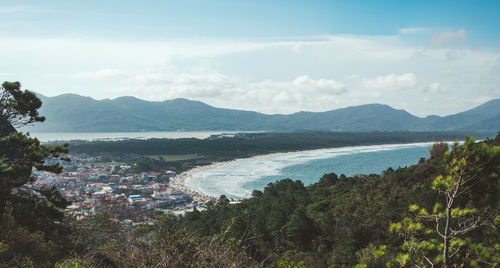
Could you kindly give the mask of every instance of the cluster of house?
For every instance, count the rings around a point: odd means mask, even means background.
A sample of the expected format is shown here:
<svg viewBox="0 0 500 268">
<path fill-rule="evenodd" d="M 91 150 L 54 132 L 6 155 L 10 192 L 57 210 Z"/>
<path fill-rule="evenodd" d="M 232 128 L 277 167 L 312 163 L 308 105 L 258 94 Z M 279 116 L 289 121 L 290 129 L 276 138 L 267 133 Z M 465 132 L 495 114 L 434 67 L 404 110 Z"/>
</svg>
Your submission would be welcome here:
<svg viewBox="0 0 500 268">
<path fill-rule="evenodd" d="M 135 174 L 130 172 L 130 166 L 125 165 L 101 164 L 96 163 L 99 159 L 86 156 L 70 156 L 71 162 L 64 163 L 68 170 L 58 174 L 42 171 L 35 172 L 36 180 L 31 187 L 39 189 L 45 187 L 56 187 L 65 198 L 73 203 L 67 207 L 67 213 L 75 216 L 80 219 L 94 215 L 103 210 L 107 211 L 114 221 L 129 225 L 147 224 L 152 223 L 149 211 L 158 211 L 178 215 L 195 209 L 203 210 L 209 201 L 215 201 L 210 198 L 184 189 L 174 188 L 167 184 L 169 179 L 177 174 L 173 171 L 151 172 Z M 48 164 L 55 164 L 57 160 L 49 160 Z"/>
</svg>

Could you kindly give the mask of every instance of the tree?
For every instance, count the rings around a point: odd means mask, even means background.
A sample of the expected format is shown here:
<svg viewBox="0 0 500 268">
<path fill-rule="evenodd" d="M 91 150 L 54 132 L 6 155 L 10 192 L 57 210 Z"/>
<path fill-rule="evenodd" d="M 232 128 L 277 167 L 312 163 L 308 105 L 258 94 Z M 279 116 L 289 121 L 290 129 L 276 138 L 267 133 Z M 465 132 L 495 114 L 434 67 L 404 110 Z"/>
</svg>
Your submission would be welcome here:
<svg viewBox="0 0 500 268">
<path fill-rule="evenodd" d="M 41 100 L 33 92 L 26 90 L 22 91 L 20 82 L 3 82 L 0 93 L 0 120 L 3 122 L 9 122 L 12 127 L 20 127 L 37 122 L 42 122 L 46 119 L 42 116 L 39 116 L 38 110 L 42 104 Z M 9 133 L 0 133 L 4 135 Z"/>
<path fill-rule="evenodd" d="M 449 149 L 449 144 L 443 141 L 442 141 L 434 143 L 432 146 L 429 147 L 430 160 L 431 159 L 438 161 L 442 161 L 445 154 Z"/>
<path fill-rule="evenodd" d="M 441 261 L 443 267 L 448 267 L 454 263 L 491 263 L 487 256 L 474 256 L 474 249 L 479 247 L 487 251 L 487 247 L 479 242 L 476 242 L 468 235 L 482 227 L 495 225 L 495 221 L 498 221 L 498 208 L 485 205 L 484 199 L 485 189 L 492 188 L 498 189 L 500 169 L 500 146 L 490 146 L 487 142 L 475 143 L 473 137 L 467 137 L 463 145 L 454 144 L 451 152 L 445 152 L 443 158 L 445 172 L 434 179 L 432 187 L 441 197 L 442 201 L 435 204 L 431 212 L 415 204 L 410 206 L 410 210 L 415 216 L 411 218 L 405 218 L 401 222 L 392 224 L 390 230 L 400 234 L 404 240 L 403 248 L 409 253 L 399 255 L 397 261 L 401 264 L 412 262 L 418 266 L 428 265 L 433 266 Z M 494 254 L 490 259 L 499 258 Z M 487 203 L 496 203 L 493 199 Z"/>
<path fill-rule="evenodd" d="M 40 192 L 25 185 L 33 180 L 32 169 L 56 172 L 62 172 L 62 166 L 58 164 L 48 165 L 44 162 L 48 157 L 63 160 L 69 160 L 61 154 L 68 152 L 68 144 L 53 147 L 41 144 L 37 139 L 16 131 L 15 127 L 20 127 L 37 122 L 43 122 L 45 118 L 38 114 L 38 110 L 41 106 L 41 102 L 34 93 L 27 90 L 21 90 L 20 82 L 3 82 L 0 91 L 0 240 L 6 249 L 0 252 L 0 263 L 5 263 L 9 266 L 19 266 L 22 257 L 43 259 L 43 263 L 47 262 L 48 255 L 54 254 L 54 250 L 49 250 L 54 243 L 48 243 L 44 236 L 34 232 L 39 232 L 52 239 L 57 239 L 63 225 L 56 223 L 62 220 L 64 213 L 58 208 L 64 208 L 68 204 L 62 197 L 56 189 L 45 189 Z M 29 247 L 25 245 L 27 241 L 32 241 Z"/>
<path fill-rule="evenodd" d="M 41 106 L 41 101 L 37 98 L 35 94 L 27 90 L 21 91 L 19 82 L 3 82 L 0 94 L 0 129 L 3 131 L 0 136 L 0 218 L 2 217 L 6 203 L 13 194 L 18 193 L 19 188 L 32 180 L 31 175 L 31 171 L 34 166 L 38 170 L 42 170 L 56 172 L 61 172 L 63 167 L 58 164 L 52 165 L 46 165 L 45 161 L 48 157 L 52 157 L 67 160 L 67 158 L 61 156 L 61 153 L 68 153 L 68 144 L 54 147 L 40 144 L 39 140 L 21 133 L 17 133 L 14 126 L 21 127 L 36 122 L 42 122 L 46 119 L 38 115 L 38 110 Z"/>
</svg>

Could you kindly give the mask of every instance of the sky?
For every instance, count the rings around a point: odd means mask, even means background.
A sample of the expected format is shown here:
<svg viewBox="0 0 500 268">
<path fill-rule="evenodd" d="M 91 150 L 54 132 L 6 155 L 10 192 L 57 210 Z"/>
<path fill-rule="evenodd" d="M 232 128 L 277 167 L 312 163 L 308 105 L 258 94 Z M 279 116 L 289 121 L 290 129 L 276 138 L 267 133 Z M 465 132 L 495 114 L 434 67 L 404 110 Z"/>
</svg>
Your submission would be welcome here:
<svg viewBox="0 0 500 268">
<path fill-rule="evenodd" d="M 101 99 L 131 96 L 146 100 L 160 101 L 177 98 L 197 100 L 217 107 L 250 110 L 271 114 L 305 111 L 322 111 L 370 103 L 383 103 L 419 116 L 452 114 L 472 108 L 492 99 L 500 98 L 500 1 L 293 1 L 184 0 L 180 1 L 8 1 L 0 0 L 0 81 L 20 81 L 24 88 L 49 96 L 71 93 Z"/>
</svg>

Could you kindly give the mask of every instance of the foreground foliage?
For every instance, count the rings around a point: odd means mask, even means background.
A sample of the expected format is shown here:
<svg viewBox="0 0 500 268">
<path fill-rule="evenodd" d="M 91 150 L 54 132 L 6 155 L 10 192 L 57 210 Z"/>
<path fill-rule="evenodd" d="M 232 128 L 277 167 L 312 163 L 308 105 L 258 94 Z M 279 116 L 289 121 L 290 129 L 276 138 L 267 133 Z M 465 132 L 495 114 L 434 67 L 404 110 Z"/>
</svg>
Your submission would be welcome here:
<svg viewBox="0 0 500 268">
<path fill-rule="evenodd" d="M 221 202 L 205 211 L 189 213 L 178 222 L 201 235 L 211 235 L 224 226 L 229 226 L 231 236 L 247 241 L 246 248 L 258 260 L 272 266 L 277 266 L 287 260 L 304 263 L 308 267 L 331 267 L 354 266 L 365 267 L 396 266 L 429 266 L 444 262 L 448 265 L 494 265 L 499 262 L 499 234 L 497 229 L 499 213 L 499 154 L 500 135 L 494 140 L 476 143 L 468 137 L 464 145 L 455 144 L 451 152 L 447 152 L 447 147 L 438 144 L 431 148 L 431 158 L 427 160 L 422 159 L 417 165 L 396 170 L 388 169 L 381 175 L 361 175 L 349 177 L 326 174 L 318 183 L 305 187 L 300 181 L 284 180 L 268 185 L 262 192 L 254 191 L 251 197 L 234 206 Z"/>
<path fill-rule="evenodd" d="M 61 166 L 44 164 L 47 157 L 63 159 L 60 154 L 68 151 L 67 145 L 52 147 L 40 144 L 38 140 L 14 131 L 14 127 L 44 121 L 37 111 L 41 103 L 32 92 L 20 90 L 20 83 L 6 83 L 2 85 L 0 96 L 0 267 L 124 267 L 380 267 L 387 266 L 404 267 L 441 265 L 446 266 L 497 266 L 500 260 L 499 210 L 500 134 L 496 139 L 477 143 L 468 137 L 464 145 L 455 144 L 449 153 L 447 145 L 437 144 L 430 149 L 431 159 L 421 159 L 418 164 L 396 170 L 390 168 L 381 174 L 358 175 L 351 177 L 327 173 L 316 183 L 306 187 L 301 182 L 288 179 L 269 184 L 263 191 L 253 191 L 252 197 L 232 206 L 225 196 L 202 212 L 196 210 L 178 219 L 158 215 L 156 224 L 127 229 L 111 220 L 106 211 L 80 221 L 64 216 L 63 209 L 69 204 L 54 187 L 37 191 L 26 186 L 31 180 L 31 168 L 60 172 Z M 320 142 L 346 144 L 328 134 L 316 133 L 320 138 L 313 144 L 303 144 L 305 133 L 299 133 L 283 143 L 279 141 L 280 134 L 268 134 L 268 144 L 275 144 L 272 150 L 287 150 L 298 147 L 323 146 Z M 227 157 L 236 150 L 245 156 L 271 149 L 263 147 L 253 149 L 252 133 L 238 141 L 222 139 L 219 144 L 233 144 L 219 152 L 207 141 L 204 148 L 218 157 Z M 138 151 L 149 150 L 159 141 L 135 142 L 124 143 Z M 363 142 L 362 135 L 345 138 L 350 142 Z M 110 150 L 122 150 L 119 143 L 111 145 Z M 375 135 L 375 139 L 387 139 L 386 134 Z M 177 143 L 168 141 L 161 141 L 166 147 Z M 179 150 L 188 143 L 184 141 L 177 144 Z"/>
<path fill-rule="evenodd" d="M 167 216 L 160 217 L 155 225 L 138 227 L 132 231 L 124 231 L 119 224 L 112 222 L 108 214 L 104 212 L 92 218 L 73 223 L 73 237 L 74 255 L 56 264 L 62 267 L 104 267 L 235 267 L 261 267 L 262 265 L 258 263 L 249 256 L 236 239 L 227 236 L 227 230 L 218 233 L 206 238 L 202 238 L 179 227 Z"/>
<path fill-rule="evenodd" d="M 436 177 L 432 183 L 432 187 L 442 198 L 429 210 L 416 204 L 410 205 L 410 210 L 415 216 L 391 225 L 390 230 L 399 233 L 404 240 L 403 248 L 407 252 L 398 256 L 396 260 L 401 265 L 408 263 L 421 267 L 425 265 L 433 266 L 440 263 L 445 267 L 456 265 L 491 265 L 500 261 L 500 256 L 493 254 L 500 249 L 500 243 L 485 243 L 492 234 L 495 238 L 499 238 L 492 233 L 478 240 L 477 234 L 484 228 L 495 231 L 499 221 L 498 206 L 491 205 L 498 201 L 498 191 L 492 187 L 498 187 L 498 177 L 500 173 L 500 146 L 490 146 L 486 143 L 475 144 L 471 137 L 467 137 L 463 145 L 454 144 L 451 152 L 444 152 L 443 159 L 445 166 L 444 172 Z"/>
<path fill-rule="evenodd" d="M 43 266 L 50 265 L 65 254 L 64 246 L 67 240 L 68 230 L 62 222 L 64 215 L 60 209 L 65 208 L 68 204 L 55 189 L 44 189 L 40 192 L 24 186 L 33 180 L 31 173 L 32 168 L 55 172 L 60 172 L 63 168 L 59 165 L 46 165 L 45 160 L 49 157 L 64 159 L 60 154 L 68 152 L 67 144 L 53 147 L 40 144 L 38 140 L 21 133 L 17 133 L 14 126 L 18 127 L 37 122 L 41 122 L 45 119 L 37 114 L 42 102 L 37 98 L 35 94 L 27 90 L 20 90 L 20 82 L 4 82 L 0 90 L 0 267 L 12 267 L 26 265 L 32 265 Z"/>
<path fill-rule="evenodd" d="M 233 205 L 224 197 L 204 211 L 195 211 L 177 219 L 159 215 L 157 223 L 128 230 L 113 222 L 105 212 L 84 220 L 65 219 L 70 228 L 71 240 L 50 244 L 46 251 L 37 251 L 40 255 L 24 250 L 25 258 L 18 258 L 17 263 L 33 262 L 51 264 L 57 263 L 58 267 L 168 267 L 394 267 L 432 267 L 425 257 L 437 266 L 443 262 L 443 227 L 440 223 L 439 234 L 435 228 L 436 216 L 441 220 L 446 220 L 446 206 L 435 205 L 447 200 L 442 196 L 458 184 L 453 177 L 462 156 L 467 155 L 467 170 L 482 172 L 477 183 L 472 184 L 464 198 L 455 198 L 454 206 L 450 211 L 451 230 L 458 231 L 462 227 L 479 226 L 449 239 L 450 254 L 447 265 L 472 266 L 498 265 L 499 252 L 498 239 L 499 191 L 497 162 L 482 161 L 482 152 L 490 155 L 498 150 L 500 136 L 478 144 L 469 139 L 464 146 L 456 146 L 451 152 L 435 147 L 431 148 L 431 158 L 410 167 L 395 170 L 389 169 L 379 175 L 374 174 L 349 177 L 326 174 L 316 183 L 306 187 L 301 182 L 288 179 L 269 184 L 263 191 L 254 191 L 252 197 Z"/>
</svg>

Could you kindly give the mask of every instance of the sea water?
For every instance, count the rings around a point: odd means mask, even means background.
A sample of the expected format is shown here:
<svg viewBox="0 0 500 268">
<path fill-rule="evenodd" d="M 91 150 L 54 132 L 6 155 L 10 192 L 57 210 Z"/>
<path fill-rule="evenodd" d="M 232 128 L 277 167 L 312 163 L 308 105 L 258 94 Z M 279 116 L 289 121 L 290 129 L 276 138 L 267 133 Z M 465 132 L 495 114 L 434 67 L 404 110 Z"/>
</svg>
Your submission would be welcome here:
<svg viewBox="0 0 500 268">
<path fill-rule="evenodd" d="M 324 174 L 333 172 L 339 175 L 344 174 L 348 176 L 360 174 L 380 173 L 390 167 L 395 169 L 401 167 L 409 166 L 418 162 L 420 158 L 429 156 L 428 148 L 433 143 L 416 143 L 412 144 L 386 145 L 362 146 L 326 149 L 267 155 L 232 161 L 197 170 L 189 174 L 184 183 L 191 189 L 206 195 L 215 196 L 225 195 L 237 199 L 249 197 L 254 189 L 262 190 L 269 183 L 286 178 L 300 180 L 306 185 L 317 182 Z"/>
</svg>

